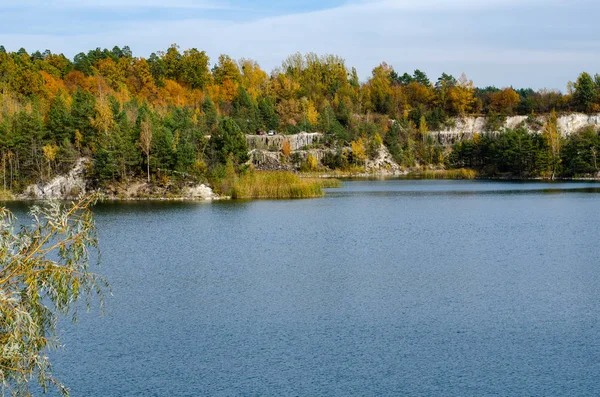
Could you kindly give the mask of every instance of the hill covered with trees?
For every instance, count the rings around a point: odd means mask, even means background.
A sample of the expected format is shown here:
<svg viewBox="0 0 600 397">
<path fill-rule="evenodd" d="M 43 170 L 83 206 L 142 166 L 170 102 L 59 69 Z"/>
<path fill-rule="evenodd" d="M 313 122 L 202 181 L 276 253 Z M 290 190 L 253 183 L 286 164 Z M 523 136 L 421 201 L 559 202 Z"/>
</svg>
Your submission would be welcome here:
<svg viewBox="0 0 600 397">
<path fill-rule="evenodd" d="M 49 51 L 28 53 L 25 49 L 9 53 L 0 45 L 0 163 L 4 190 L 20 191 L 30 183 L 49 180 L 54 174 L 66 172 L 79 157 L 90 157 L 89 178 L 96 186 L 132 178 L 216 180 L 226 175 L 228 162 L 238 168 L 249 159 L 244 134 L 273 130 L 286 134 L 302 131 L 318 131 L 325 134 L 327 147 L 339 150 L 326 164 L 332 169 L 356 165 L 384 144 L 399 164 L 405 167 L 423 166 L 470 167 L 488 175 L 511 174 L 520 176 L 579 175 L 597 172 L 596 153 L 600 148 L 597 130 L 589 129 L 565 139 L 556 129 L 554 112 L 600 112 L 600 77 L 582 73 L 565 93 L 525 88 L 476 87 L 465 75 L 456 78 L 445 73 L 433 80 L 419 70 L 401 74 L 385 63 L 374 68 L 370 79 L 361 83 L 356 71 L 335 55 L 295 54 L 284 60 L 279 68 L 267 73 L 255 61 L 248 59 L 235 60 L 223 54 L 213 64 L 205 52 L 192 48 L 185 51 L 175 45 L 144 58 L 133 56 L 129 48 L 97 49 L 76 55 L 73 59 Z M 548 115 L 548 121 L 541 129 L 542 133 L 533 135 L 518 129 L 479 137 L 458 143 L 452 148 L 442 146 L 428 135 L 428 131 L 442 128 L 458 116 L 485 115 L 491 120 L 516 115 Z"/>
</svg>

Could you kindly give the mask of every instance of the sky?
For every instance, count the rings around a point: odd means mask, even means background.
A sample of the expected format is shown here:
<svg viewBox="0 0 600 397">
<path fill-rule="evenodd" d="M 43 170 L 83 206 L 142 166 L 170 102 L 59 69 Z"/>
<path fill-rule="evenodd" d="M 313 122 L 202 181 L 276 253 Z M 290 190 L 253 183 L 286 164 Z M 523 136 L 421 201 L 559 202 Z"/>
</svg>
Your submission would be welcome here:
<svg viewBox="0 0 600 397">
<path fill-rule="evenodd" d="M 339 55 L 358 70 L 361 79 L 366 80 L 374 67 L 384 61 L 400 73 L 422 70 L 434 81 L 444 72 L 458 77 L 464 72 L 477 86 L 524 87 L 565 90 L 567 82 L 575 80 L 581 72 L 600 73 L 600 25 L 597 21 L 600 5 L 597 0 L 263 0 L 254 1 L 223 0 L 0 0 L 0 44 L 13 52 L 23 47 L 30 52 L 47 49 L 70 57 L 97 47 L 129 46 L 135 56 L 146 56 L 176 43 L 183 49 L 194 48 L 206 51 L 214 62 L 222 52 L 237 58 L 254 58 L 267 72 L 279 66 L 287 56 L 297 52 Z"/>
</svg>

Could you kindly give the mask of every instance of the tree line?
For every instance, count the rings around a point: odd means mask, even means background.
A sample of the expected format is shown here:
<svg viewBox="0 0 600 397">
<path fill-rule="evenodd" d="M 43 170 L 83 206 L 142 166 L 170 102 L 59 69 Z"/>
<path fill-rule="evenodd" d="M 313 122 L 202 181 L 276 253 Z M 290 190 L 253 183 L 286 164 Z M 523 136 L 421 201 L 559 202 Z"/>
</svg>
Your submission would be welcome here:
<svg viewBox="0 0 600 397">
<path fill-rule="evenodd" d="M 146 58 L 133 56 L 130 48 L 96 49 L 78 54 L 72 59 L 49 51 L 28 53 L 25 49 L 9 53 L 0 45 L 0 160 L 3 189 L 19 190 L 31 182 L 47 180 L 57 173 L 66 171 L 79 156 L 92 158 L 89 177 L 99 184 L 143 175 L 149 179 L 181 176 L 199 178 L 222 173 L 228 159 L 239 165 L 247 161 L 247 149 L 243 134 L 264 130 L 276 130 L 280 132 L 320 131 L 326 134 L 328 144 L 333 147 L 352 147 L 350 159 L 343 152 L 327 157 L 326 162 L 330 167 L 343 166 L 348 162 L 358 164 L 384 143 L 403 166 L 430 164 L 481 164 L 456 153 L 452 156 L 426 133 L 452 123 L 452 117 L 479 114 L 495 119 L 515 114 L 529 115 L 576 111 L 600 112 L 600 77 L 582 73 L 564 94 L 556 91 L 489 87 L 477 88 L 464 74 L 458 78 L 444 73 L 435 81 L 419 70 L 401 75 L 385 62 L 374 68 L 370 78 L 361 83 L 355 70 L 336 55 L 294 54 L 283 61 L 280 67 L 268 73 L 252 59 L 235 60 L 223 54 L 213 64 L 205 52 L 194 48 L 182 51 L 176 44 L 166 50 L 154 53 Z"/>
</svg>

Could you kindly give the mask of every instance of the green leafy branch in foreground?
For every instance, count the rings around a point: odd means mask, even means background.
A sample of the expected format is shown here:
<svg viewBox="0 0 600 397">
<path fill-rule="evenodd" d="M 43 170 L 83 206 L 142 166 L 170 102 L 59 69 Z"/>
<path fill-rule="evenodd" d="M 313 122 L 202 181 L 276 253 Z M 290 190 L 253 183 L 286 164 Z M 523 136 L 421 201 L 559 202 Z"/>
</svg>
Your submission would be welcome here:
<svg viewBox="0 0 600 397">
<path fill-rule="evenodd" d="M 93 297 L 99 297 L 101 309 L 104 303 L 103 296 L 110 286 L 103 278 L 91 272 L 89 266 L 91 260 L 100 260 L 94 217 L 89 207 L 96 202 L 97 196 L 86 196 L 66 207 L 56 202 L 52 202 L 43 207 L 33 206 L 30 213 L 34 222 L 29 226 L 19 226 L 13 214 L 5 208 L 0 207 L 0 380 L 3 395 L 31 395 L 29 383 L 36 380 L 45 392 L 53 385 L 63 395 L 69 395 L 69 390 L 52 376 L 51 364 L 46 354 L 48 349 L 59 348 L 57 326 L 60 315 L 71 316 L 74 322 L 77 318 L 77 300 L 83 297 L 88 311 Z"/>
</svg>

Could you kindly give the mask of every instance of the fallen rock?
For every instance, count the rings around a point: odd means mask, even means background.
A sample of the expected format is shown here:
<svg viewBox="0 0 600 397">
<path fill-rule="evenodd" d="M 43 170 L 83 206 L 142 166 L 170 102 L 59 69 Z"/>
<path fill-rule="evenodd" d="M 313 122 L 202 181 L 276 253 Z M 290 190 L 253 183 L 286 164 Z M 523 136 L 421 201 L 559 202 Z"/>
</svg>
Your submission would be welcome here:
<svg viewBox="0 0 600 397">
<path fill-rule="evenodd" d="M 204 184 L 199 185 L 185 188 L 183 192 L 184 193 L 184 197 L 194 199 L 214 200 L 219 198 L 213 191 L 212 189 Z"/>
</svg>

